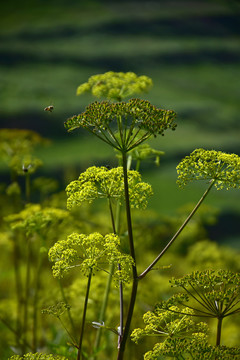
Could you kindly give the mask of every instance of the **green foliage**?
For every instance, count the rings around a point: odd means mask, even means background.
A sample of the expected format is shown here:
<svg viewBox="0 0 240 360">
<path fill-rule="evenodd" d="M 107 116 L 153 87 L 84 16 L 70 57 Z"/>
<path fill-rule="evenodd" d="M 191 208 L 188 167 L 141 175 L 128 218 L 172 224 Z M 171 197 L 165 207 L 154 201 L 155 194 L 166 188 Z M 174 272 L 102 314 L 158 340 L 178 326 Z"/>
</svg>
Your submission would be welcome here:
<svg viewBox="0 0 240 360">
<path fill-rule="evenodd" d="M 104 268 L 104 264 L 114 264 L 116 270 L 114 274 L 118 281 L 127 282 L 130 280 L 131 268 L 133 261 L 129 255 L 123 254 L 119 251 L 120 240 L 118 236 L 113 234 L 108 234 L 104 236 L 99 233 L 93 233 L 88 235 L 73 233 L 65 240 L 57 241 L 49 251 L 49 259 L 56 264 L 53 265 L 53 276 L 61 278 L 73 268 L 77 266 L 83 274 L 87 276 L 91 273 L 95 273 Z M 120 264 L 121 269 L 118 268 L 118 264 Z"/>
<path fill-rule="evenodd" d="M 220 151 L 199 149 L 196 149 L 188 156 L 183 159 L 177 167 L 178 177 L 178 182 L 179 186 L 183 187 L 189 182 L 196 180 L 214 180 L 216 188 L 219 190 L 224 188 L 228 189 L 233 188 L 240 188 L 240 157 L 235 154 L 227 154 Z"/>
<path fill-rule="evenodd" d="M 95 75 L 90 77 L 87 82 L 80 85 L 77 89 L 77 95 L 80 95 L 86 92 L 91 92 L 94 97 L 100 98 L 104 98 L 118 101 L 137 93 L 147 92 L 152 86 L 152 79 L 144 75 L 138 76 L 132 72 L 122 73 L 124 72 L 116 72 L 110 71 L 103 74 Z"/>
<path fill-rule="evenodd" d="M 124 200 L 124 186 L 123 171 L 122 167 L 108 169 L 105 167 L 94 167 L 89 168 L 84 172 L 80 174 L 79 178 L 68 185 L 66 189 L 67 197 L 67 206 L 69 210 L 75 205 L 80 205 L 85 201 L 91 203 L 94 199 L 103 198 L 120 201 L 120 205 Z M 141 176 L 137 171 L 131 170 L 128 171 L 129 193 L 131 206 L 137 208 L 146 208 L 148 199 L 153 193 L 150 185 L 141 181 Z"/>
</svg>

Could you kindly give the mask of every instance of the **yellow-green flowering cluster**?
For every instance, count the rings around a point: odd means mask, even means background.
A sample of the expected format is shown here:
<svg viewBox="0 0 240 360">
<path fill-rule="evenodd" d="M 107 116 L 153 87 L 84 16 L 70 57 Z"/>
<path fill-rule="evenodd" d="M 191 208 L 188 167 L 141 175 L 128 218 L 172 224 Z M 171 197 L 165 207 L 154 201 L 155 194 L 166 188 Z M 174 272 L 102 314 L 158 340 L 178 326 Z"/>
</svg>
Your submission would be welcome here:
<svg viewBox="0 0 240 360">
<path fill-rule="evenodd" d="M 209 360 L 213 360 L 217 359 L 226 360 L 239 360 L 240 350 L 239 348 L 233 348 L 222 346 L 215 347 L 209 344 L 208 344 L 206 336 L 202 334 L 195 334 L 191 339 L 187 338 L 167 338 L 164 342 L 155 344 L 153 350 L 148 352 L 144 356 L 144 360 L 157 360 L 161 357 L 175 359 L 190 360 L 188 359 Z"/>
<path fill-rule="evenodd" d="M 240 188 L 240 157 L 235 154 L 229 154 L 218 151 L 213 150 L 195 149 L 190 155 L 185 157 L 179 164 L 177 167 L 178 177 L 178 183 L 180 187 L 184 186 L 189 182 L 196 180 L 215 180 L 215 185 L 217 189 L 221 189 L 225 187 L 226 189 L 235 188 Z"/>
<path fill-rule="evenodd" d="M 152 86 L 152 79 L 144 75 L 138 76 L 132 72 L 122 73 L 124 72 L 116 72 L 110 71 L 105 73 L 92 76 L 88 79 L 88 81 L 80 85 L 77 89 L 77 95 L 80 95 L 86 92 L 91 92 L 94 97 L 101 98 L 105 98 L 119 101 L 124 98 L 132 96 L 132 95 L 148 91 Z"/>
<path fill-rule="evenodd" d="M 34 147 L 38 145 L 47 143 L 46 139 L 42 138 L 39 134 L 35 132 L 30 130 L 12 129 L 0 129 L 0 157 L 7 163 L 10 168 L 17 169 L 18 173 L 23 171 L 23 168 L 28 170 L 32 172 L 40 165 L 40 160 L 36 159 L 31 156 L 31 153 Z"/>
<path fill-rule="evenodd" d="M 49 354 L 37 353 L 28 353 L 22 356 L 18 355 L 14 355 L 9 358 L 8 360 L 68 360 L 67 358 L 62 356 Z"/>
<path fill-rule="evenodd" d="M 61 240 L 55 243 L 53 247 L 49 251 L 49 259 L 55 263 L 52 268 L 54 277 L 61 278 L 73 268 L 78 268 L 84 275 L 88 276 L 90 272 L 94 273 L 104 268 L 106 264 L 114 264 L 116 269 L 114 277 L 125 282 L 129 282 L 133 261 L 129 255 L 123 254 L 119 251 L 120 240 L 118 236 L 114 234 L 108 234 L 104 236 L 97 232 L 89 235 L 74 233 L 68 236 L 66 240 Z M 117 268 L 119 263 L 121 270 Z"/>
<path fill-rule="evenodd" d="M 220 311 L 225 316 L 235 313 L 240 312 L 239 301 L 240 303 L 240 274 L 225 270 L 213 271 L 215 270 L 209 270 L 205 271 L 196 271 L 191 274 L 187 275 L 180 279 L 173 279 L 169 282 L 174 286 L 179 287 L 187 291 L 189 297 L 185 298 L 183 302 L 188 301 L 190 296 L 200 303 L 200 305 L 206 304 L 204 305 L 205 310 L 195 309 L 200 315 L 213 316 L 217 317 Z M 203 297 L 207 301 L 202 302 Z M 179 300 L 176 296 L 175 300 Z M 177 302 L 181 303 L 181 299 Z"/>
<path fill-rule="evenodd" d="M 190 336 L 195 333 L 199 333 L 204 334 L 207 332 L 208 328 L 205 323 L 197 323 L 192 320 L 192 316 L 194 313 L 192 309 L 186 308 L 181 310 L 178 306 L 172 306 L 168 310 L 164 310 L 157 308 L 153 311 L 149 311 L 143 315 L 143 319 L 146 326 L 142 329 L 139 328 L 134 330 L 131 335 L 131 339 L 136 343 L 142 338 L 146 336 L 175 337 Z"/>
<path fill-rule="evenodd" d="M 23 230 L 27 235 L 31 235 L 36 232 L 40 232 L 47 227 L 50 223 L 55 223 L 64 220 L 68 216 L 68 212 L 64 210 L 51 207 L 47 208 L 43 208 L 38 204 L 27 204 L 23 210 L 16 214 L 11 214 L 4 218 L 7 222 L 11 223 L 11 227 L 13 230 L 18 229 Z"/>
<path fill-rule="evenodd" d="M 176 126 L 174 122 L 176 114 L 173 110 L 166 110 L 160 109 L 152 105 L 149 101 L 137 99 L 132 99 L 127 102 L 123 102 L 111 103 L 106 101 L 100 102 L 95 102 L 89 105 L 84 112 L 69 119 L 65 122 L 65 126 L 69 132 L 79 128 L 86 128 L 94 133 L 108 143 L 120 150 L 123 149 L 129 151 L 141 142 L 136 141 L 136 137 L 140 130 L 143 130 L 144 134 L 144 140 L 151 135 L 163 134 L 168 129 L 175 130 Z M 118 129 L 119 133 L 118 137 L 114 136 L 113 132 L 110 128 L 110 125 L 114 125 Z M 108 139 L 107 137 L 105 131 L 108 132 Z"/>
<path fill-rule="evenodd" d="M 78 180 L 73 181 L 67 186 L 66 191 L 68 199 L 67 200 L 67 206 L 69 210 L 75 205 L 80 205 L 85 201 L 90 203 L 95 199 L 100 198 L 117 199 L 123 202 L 124 196 L 124 190 L 123 167 L 108 169 L 105 167 L 96 167 L 94 166 L 89 168 L 79 176 Z M 146 209 L 148 199 L 153 193 L 150 185 L 141 181 L 141 175 L 137 171 L 129 170 L 128 173 L 129 195 L 131 207 Z"/>
</svg>

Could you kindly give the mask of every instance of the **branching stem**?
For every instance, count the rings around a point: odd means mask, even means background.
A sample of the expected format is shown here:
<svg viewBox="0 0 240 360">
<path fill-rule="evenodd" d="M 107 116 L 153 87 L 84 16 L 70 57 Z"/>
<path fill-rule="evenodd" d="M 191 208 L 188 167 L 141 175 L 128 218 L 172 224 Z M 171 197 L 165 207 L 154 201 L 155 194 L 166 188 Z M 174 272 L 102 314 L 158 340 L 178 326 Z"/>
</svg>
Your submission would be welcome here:
<svg viewBox="0 0 240 360">
<path fill-rule="evenodd" d="M 77 356 L 77 360 L 79 360 L 81 359 L 82 347 L 83 338 L 85 325 L 86 316 L 88 301 L 90 288 L 91 282 L 92 273 L 92 269 L 91 268 L 88 277 L 87 287 L 86 292 L 84 306 L 82 320 L 81 328 L 80 332 L 80 336 L 79 340 Z"/>
<path fill-rule="evenodd" d="M 139 275 L 138 279 L 143 279 L 147 274 L 154 266 L 160 259 L 172 244 L 180 234 L 185 227 L 188 223 L 192 217 L 198 209 L 206 197 L 213 186 L 215 182 L 215 180 L 212 180 L 209 186 L 200 199 L 192 211 L 184 222 L 172 238 L 165 247 L 156 258 L 148 267 L 143 273 Z"/>
</svg>

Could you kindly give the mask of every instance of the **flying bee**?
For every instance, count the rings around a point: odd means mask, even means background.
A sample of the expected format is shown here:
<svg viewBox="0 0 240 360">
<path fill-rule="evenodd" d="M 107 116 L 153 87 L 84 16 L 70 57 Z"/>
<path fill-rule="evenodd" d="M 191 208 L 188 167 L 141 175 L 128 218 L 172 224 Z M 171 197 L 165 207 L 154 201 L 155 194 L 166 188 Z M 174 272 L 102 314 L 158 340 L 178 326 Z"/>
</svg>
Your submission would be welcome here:
<svg viewBox="0 0 240 360">
<path fill-rule="evenodd" d="M 47 111 L 52 112 L 54 108 L 53 105 L 50 105 L 46 107 L 45 106 L 44 111 Z"/>
</svg>

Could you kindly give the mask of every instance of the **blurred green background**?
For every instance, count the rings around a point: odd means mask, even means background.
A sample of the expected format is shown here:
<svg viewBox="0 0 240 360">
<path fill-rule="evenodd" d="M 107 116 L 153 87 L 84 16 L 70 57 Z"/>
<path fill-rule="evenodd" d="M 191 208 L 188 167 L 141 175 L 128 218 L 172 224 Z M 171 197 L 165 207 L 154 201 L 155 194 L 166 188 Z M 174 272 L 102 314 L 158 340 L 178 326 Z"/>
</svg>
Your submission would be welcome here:
<svg viewBox="0 0 240 360">
<path fill-rule="evenodd" d="M 80 171 L 91 165 L 118 164 L 110 148 L 84 133 L 68 134 L 62 125 L 67 118 L 82 111 L 89 102 L 95 100 L 89 96 L 76 97 L 76 87 L 92 75 L 109 71 L 132 71 L 140 75 L 145 74 L 153 79 L 154 85 L 151 91 L 144 97 L 157 106 L 175 110 L 178 114 L 178 127 L 176 132 L 166 134 L 165 138 L 156 138 L 151 142 L 154 148 L 165 151 L 160 169 L 147 162 L 142 168 L 144 179 L 152 184 L 155 194 L 150 206 L 159 213 L 175 214 L 178 207 L 190 201 L 197 201 L 207 184 L 194 184 L 182 191 L 176 187 L 176 166 L 181 158 L 198 147 L 213 149 L 240 154 L 240 24 L 239 20 L 240 10 L 239 2 L 234 0 L 150 1 L 42 0 L 12 1 L 1 3 L 0 22 L 0 127 L 33 129 L 53 141 L 51 145 L 36 152 L 45 165 L 38 171 L 53 177 L 58 177 L 64 187 L 68 181 L 75 179 Z M 220 192 L 214 191 L 208 199 L 208 203 L 220 208 L 220 221 L 212 231 L 212 239 L 222 242 L 227 241 L 238 247 L 240 209 L 239 192 L 233 190 Z M 6 168 L 0 164 L 1 179 L 6 180 Z M 48 105 L 54 105 L 54 111 L 50 113 L 43 110 Z"/>
</svg>

